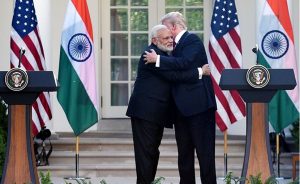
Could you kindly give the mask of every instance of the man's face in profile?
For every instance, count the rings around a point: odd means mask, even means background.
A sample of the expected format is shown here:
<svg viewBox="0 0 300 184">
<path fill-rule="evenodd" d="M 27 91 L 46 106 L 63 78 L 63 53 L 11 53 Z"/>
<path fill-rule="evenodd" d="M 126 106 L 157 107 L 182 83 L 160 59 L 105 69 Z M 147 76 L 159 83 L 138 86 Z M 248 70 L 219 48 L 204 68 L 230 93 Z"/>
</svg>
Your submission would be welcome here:
<svg viewBox="0 0 300 184">
<path fill-rule="evenodd" d="M 171 33 L 168 29 L 163 29 L 159 31 L 158 34 L 156 38 L 156 44 L 159 49 L 165 52 L 171 52 L 173 49 L 173 37 Z"/>
</svg>

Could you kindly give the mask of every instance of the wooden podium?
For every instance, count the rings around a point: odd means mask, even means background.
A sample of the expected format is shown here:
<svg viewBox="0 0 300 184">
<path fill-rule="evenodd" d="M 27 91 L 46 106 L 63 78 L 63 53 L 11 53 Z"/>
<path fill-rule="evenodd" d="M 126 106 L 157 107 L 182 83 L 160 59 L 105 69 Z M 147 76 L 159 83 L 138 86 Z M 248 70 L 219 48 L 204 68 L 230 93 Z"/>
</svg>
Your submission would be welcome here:
<svg viewBox="0 0 300 184">
<path fill-rule="evenodd" d="M 251 175 L 255 176 L 260 173 L 264 182 L 269 177 L 274 174 L 270 152 L 269 130 L 268 115 L 268 104 L 278 90 L 292 90 L 296 85 L 293 69 L 269 69 L 270 79 L 268 85 L 262 88 L 252 88 L 247 82 L 246 77 L 247 69 L 225 69 L 222 73 L 219 86 L 224 90 L 237 90 L 243 99 L 247 103 L 246 132 L 246 144 L 243 167 L 242 173 L 242 177 L 248 177 Z"/>
<path fill-rule="evenodd" d="M 50 71 L 28 71 L 27 74 L 29 79 L 27 87 L 21 91 L 13 91 L 7 88 L 5 82 L 5 77 L 6 71 L 0 71 L 0 95 L 8 106 L 8 137 L 6 155 L 1 184 L 17 184 L 30 183 L 35 184 L 39 183 L 33 146 L 32 126 L 31 119 L 31 107 L 41 92 L 48 91 L 56 91 L 57 87 L 53 73 Z"/>
</svg>

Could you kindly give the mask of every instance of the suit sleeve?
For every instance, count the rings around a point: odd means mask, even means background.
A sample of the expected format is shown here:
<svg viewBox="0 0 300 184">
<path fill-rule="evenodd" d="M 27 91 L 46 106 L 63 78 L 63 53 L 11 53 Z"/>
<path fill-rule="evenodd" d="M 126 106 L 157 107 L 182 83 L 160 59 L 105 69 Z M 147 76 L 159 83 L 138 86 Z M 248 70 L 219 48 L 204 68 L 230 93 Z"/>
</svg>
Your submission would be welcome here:
<svg viewBox="0 0 300 184">
<path fill-rule="evenodd" d="M 156 66 L 155 68 L 155 64 L 145 64 L 141 66 L 158 76 L 162 77 L 162 78 L 171 82 L 177 82 L 190 83 L 194 83 L 198 82 L 199 78 L 199 73 L 197 67 L 192 68 L 187 70 L 176 70 L 172 69 L 166 70 L 159 70 Z M 159 54 L 164 55 L 161 51 L 156 49 L 157 48 L 152 48 Z M 142 54 L 141 58 L 142 62 L 144 58 Z M 166 56 L 164 57 L 168 57 L 170 56 Z"/>
<path fill-rule="evenodd" d="M 151 72 L 156 72 L 159 76 L 171 82 L 176 82 L 191 83 L 195 83 L 199 80 L 199 74 L 198 69 L 195 68 L 193 69 L 178 71 L 160 71 L 156 70 Z"/>
<path fill-rule="evenodd" d="M 179 57 L 172 57 L 160 56 L 160 65 L 159 70 L 184 70 L 196 67 L 202 67 L 203 65 L 208 63 L 207 61 L 207 57 L 206 55 L 204 46 L 202 42 L 196 35 L 192 34 L 191 33 L 183 44 L 180 49 L 183 49 L 179 52 L 181 53 Z"/>
<path fill-rule="evenodd" d="M 199 73 L 197 68 L 194 68 L 186 70 L 158 70 L 155 66 L 154 64 L 147 64 L 146 66 L 145 64 L 146 69 L 162 78 L 171 82 L 175 82 L 190 83 L 194 83 L 198 82 L 199 78 Z"/>
</svg>

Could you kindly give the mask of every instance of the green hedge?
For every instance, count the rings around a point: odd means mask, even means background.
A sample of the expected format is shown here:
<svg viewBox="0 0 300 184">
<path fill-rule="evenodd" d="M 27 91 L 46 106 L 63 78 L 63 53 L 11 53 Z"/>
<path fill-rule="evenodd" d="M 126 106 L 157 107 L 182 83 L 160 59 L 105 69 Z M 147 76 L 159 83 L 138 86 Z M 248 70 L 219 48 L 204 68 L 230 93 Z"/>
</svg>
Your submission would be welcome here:
<svg viewBox="0 0 300 184">
<path fill-rule="evenodd" d="M 7 135 L 8 120 L 7 111 L 7 106 L 0 97 L 0 177 L 1 179 L 4 164 L 5 160 L 6 149 Z"/>
</svg>

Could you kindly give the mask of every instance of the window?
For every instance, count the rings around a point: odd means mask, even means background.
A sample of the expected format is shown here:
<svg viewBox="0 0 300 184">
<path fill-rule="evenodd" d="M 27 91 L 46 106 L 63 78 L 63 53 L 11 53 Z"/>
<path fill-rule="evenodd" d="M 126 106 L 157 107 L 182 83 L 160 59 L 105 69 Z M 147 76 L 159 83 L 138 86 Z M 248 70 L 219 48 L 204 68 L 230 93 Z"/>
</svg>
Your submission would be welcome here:
<svg viewBox="0 0 300 184">
<path fill-rule="evenodd" d="M 172 11 L 180 11 L 186 18 L 189 31 L 197 34 L 202 40 L 204 36 L 204 26 L 205 22 L 204 15 L 204 4 L 203 0 L 128 0 L 103 0 L 101 8 L 102 12 L 101 16 L 102 20 L 101 24 L 102 46 L 101 63 L 102 69 L 102 117 L 107 118 L 119 118 L 126 117 L 125 115 L 128 103 L 137 73 L 137 66 L 143 50 L 149 43 L 149 37 L 148 32 L 151 28 L 153 26 L 159 23 L 161 17 L 166 13 Z"/>
</svg>

